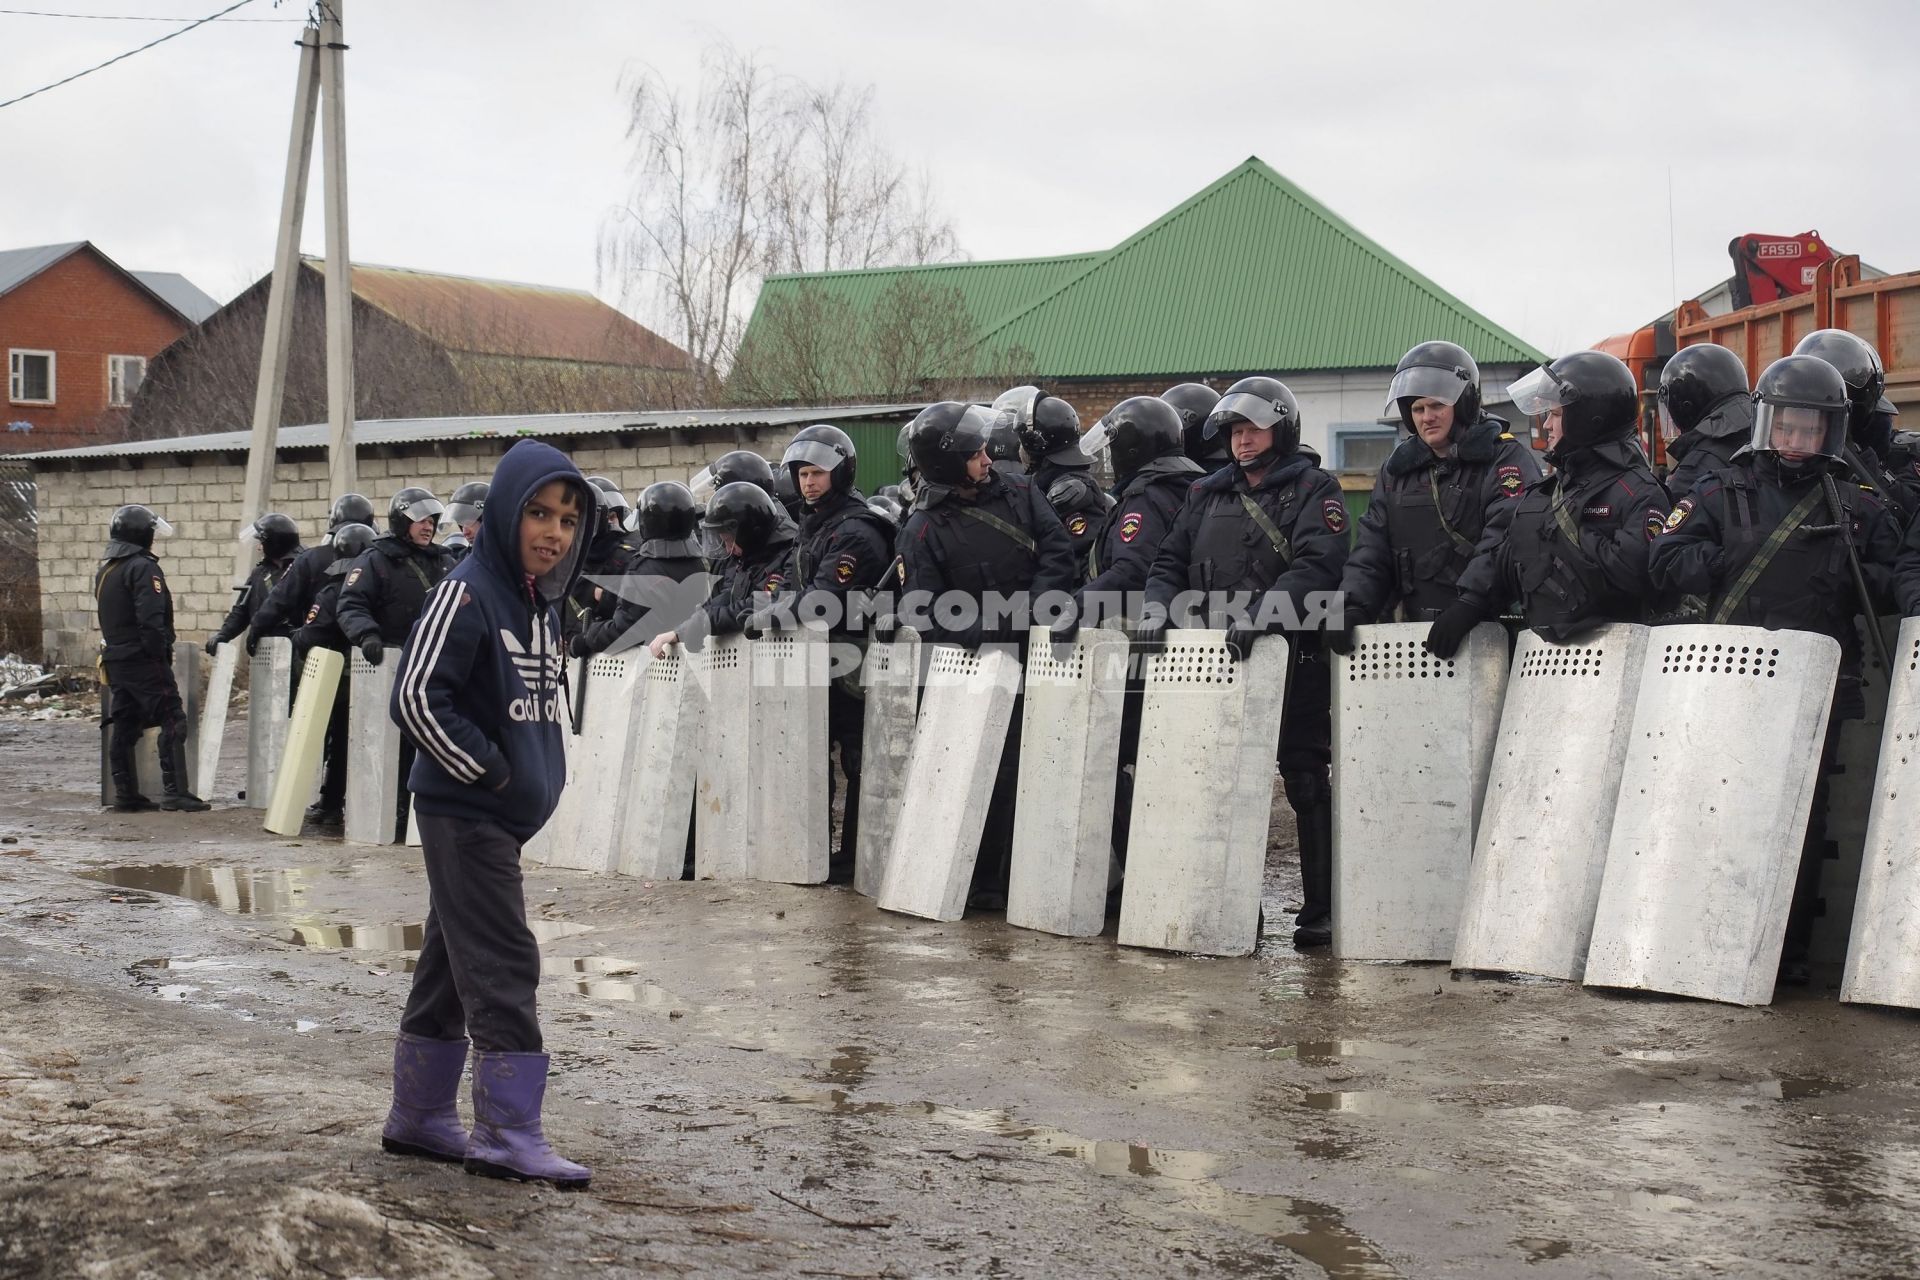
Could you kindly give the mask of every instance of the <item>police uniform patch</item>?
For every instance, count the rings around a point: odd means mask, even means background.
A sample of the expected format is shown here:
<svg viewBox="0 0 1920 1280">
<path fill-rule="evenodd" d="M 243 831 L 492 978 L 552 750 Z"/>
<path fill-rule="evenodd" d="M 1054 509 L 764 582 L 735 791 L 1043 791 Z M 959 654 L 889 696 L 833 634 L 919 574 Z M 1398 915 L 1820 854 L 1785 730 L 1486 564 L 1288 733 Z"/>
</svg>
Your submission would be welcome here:
<svg viewBox="0 0 1920 1280">
<path fill-rule="evenodd" d="M 851 582 L 857 568 L 857 558 L 851 554 L 840 556 L 834 567 L 834 574 L 837 581 L 843 585 Z"/>
<path fill-rule="evenodd" d="M 769 574 L 764 583 L 763 590 L 769 593 L 775 592 L 786 583 L 784 575 L 778 572 Z"/>
<path fill-rule="evenodd" d="M 1323 519 L 1328 529 L 1335 534 L 1343 533 L 1347 526 L 1347 512 L 1343 501 L 1335 499 L 1325 499 L 1323 503 Z"/>
<path fill-rule="evenodd" d="M 319 613 L 319 606 L 317 602 L 311 606 L 305 619 L 306 624 L 311 624 L 315 622 Z"/>
<path fill-rule="evenodd" d="M 1587 505 L 1583 510 L 1583 516 L 1603 519 L 1611 517 L 1612 509 L 1610 504 Z"/>
<path fill-rule="evenodd" d="M 904 585 L 907 577 L 905 568 L 904 559 L 897 564 L 897 579 Z"/>
<path fill-rule="evenodd" d="M 1119 525 L 1119 535 L 1123 543 L 1131 543 L 1137 536 L 1143 526 L 1143 514 L 1135 512 L 1131 512 L 1123 515 L 1122 519 Z"/>
<path fill-rule="evenodd" d="M 1680 500 L 1666 518 L 1662 526 L 1664 530 L 1669 531 L 1677 529 L 1689 516 L 1694 506 L 1694 502 L 1691 496 Z"/>
<path fill-rule="evenodd" d="M 1664 530 L 1666 517 L 1656 509 L 1649 509 L 1646 516 L 1645 533 L 1646 538 L 1650 541 L 1659 535 Z"/>
<path fill-rule="evenodd" d="M 1524 489 L 1524 479 L 1520 470 L 1517 466 L 1508 465 L 1499 467 L 1496 473 L 1497 485 L 1506 497 L 1519 497 Z"/>
<path fill-rule="evenodd" d="M 342 589 L 350 587 L 356 582 L 363 572 L 363 568 L 355 567 L 349 571 L 345 584 Z"/>
<path fill-rule="evenodd" d="M 1074 537 L 1080 536 L 1086 532 L 1087 526 L 1087 518 L 1083 515 L 1077 513 L 1068 517 L 1065 527 L 1067 532 Z"/>
<path fill-rule="evenodd" d="M 152 579 L 152 585 L 153 589 L 156 594 L 164 594 L 164 584 L 162 579 L 156 577 Z"/>
</svg>

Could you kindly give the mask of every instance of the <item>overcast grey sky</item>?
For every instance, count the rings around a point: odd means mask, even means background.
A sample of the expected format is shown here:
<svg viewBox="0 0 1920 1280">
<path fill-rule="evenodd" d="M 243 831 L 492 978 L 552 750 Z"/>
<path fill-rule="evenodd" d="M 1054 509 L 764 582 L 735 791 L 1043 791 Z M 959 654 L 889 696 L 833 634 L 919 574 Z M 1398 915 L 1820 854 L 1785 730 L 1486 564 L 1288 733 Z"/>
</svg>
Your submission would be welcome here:
<svg viewBox="0 0 1920 1280">
<path fill-rule="evenodd" d="M 1907 0 L 1800 3 L 1291 3 L 1284 0 L 910 5 L 895 2 L 662 4 L 646 0 L 346 0 L 352 249 L 356 260 L 594 289 L 596 229 L 624 183 L 620 72 L 637 61 L 691 86 L 703 47 L 725 38 L 792 74 L 873 84 L 880 133 L 905 160 L 926 167 L 970 257 L 1034 256 L 1108 247 L 1255 153 L 1376 240 L 1492 319 L 1551 352 L 1585 345 L 1661 313 L 1730 273 L 1725 243 L 1739 233 L 1821 231 L 1835 247 L 1890 271 L 1920 270 L 1920 5 Z M 127 267 L 182 271 L 222 301 L 269 268 L 296 61 L 294 24 L 215 23 L 78 82 L 0 112 L 0 248 L 89 238 Z M 0 15 L 0 100 L 152 39 L 165 25 Z M 222 0 L 0 0 L 0 7 L 204 17 Z M 235 17 L 301 17 L 303 0 L 255 0 Z M 305 250 L 321 252 L 317 159 Z"/>
</svg>

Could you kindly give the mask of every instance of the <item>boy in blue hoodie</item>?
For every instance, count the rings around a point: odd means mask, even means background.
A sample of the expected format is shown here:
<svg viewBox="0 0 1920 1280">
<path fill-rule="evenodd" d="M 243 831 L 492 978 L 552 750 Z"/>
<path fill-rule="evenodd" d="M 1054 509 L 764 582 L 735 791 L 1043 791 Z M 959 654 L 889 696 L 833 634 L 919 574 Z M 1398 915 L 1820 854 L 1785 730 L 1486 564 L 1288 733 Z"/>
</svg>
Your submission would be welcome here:
<svg viewBox="0 0 1920 1280">
<path fill-rule="evenodd" d="M 590 1170 L 560 1158 L 543 1137 L 540 1118 L 548 1065 L 535 1008 L 541 958 L 525 917 L 519 850 L 552 816 L 564 782 L 564 650 L 556 608 L 579 578 L 596 513 L 594 492 L 568 457 L 546 444 L 523 439 L 503 456 L 490 483 L 487 518 L 470 553 L 430 594 L 404 646 L 389 713 L 418 750 L 410 774 L 430 891 L 423 942 L 395 1051 L 393 1102 L 382 1141 L 387 1151 L 463 1163 L 469 1174 L 542 1181 L 567 1189 L 587 1187 Z M 472 1133 L 462 1130 L 455 1104 L 469 1037 L 474 1048 Z"/>
</svg>

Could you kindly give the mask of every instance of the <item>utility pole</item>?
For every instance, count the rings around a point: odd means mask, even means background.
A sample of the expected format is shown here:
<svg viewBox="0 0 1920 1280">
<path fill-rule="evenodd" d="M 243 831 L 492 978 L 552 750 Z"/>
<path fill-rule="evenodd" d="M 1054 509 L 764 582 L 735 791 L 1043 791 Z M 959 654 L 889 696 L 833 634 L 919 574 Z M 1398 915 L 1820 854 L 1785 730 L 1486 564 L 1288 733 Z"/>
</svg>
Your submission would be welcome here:
<svg viewBox="0 0 1920 1280">
<path fill-rule="evenodd" d="M 329 498 L 357 489 L 357 470 L 353 434 L 353 392 L 350 264 L 347 245 L 343 44 L 339 0 L 319 0 L 320 15 L 302 30 L 294 106 L 242 501 L 246 518 L 253 520 L 270 509 L 300 266 L 299 242 L 305 209 L 316 122 L 323 96 L 328 104 L 323 132 L 327 254 L 326 291 L 329 421 Z M 236 581 L 244 581 L 255 559 L 251 544 L 242 542 L 236 554 Z"/>
</svg>

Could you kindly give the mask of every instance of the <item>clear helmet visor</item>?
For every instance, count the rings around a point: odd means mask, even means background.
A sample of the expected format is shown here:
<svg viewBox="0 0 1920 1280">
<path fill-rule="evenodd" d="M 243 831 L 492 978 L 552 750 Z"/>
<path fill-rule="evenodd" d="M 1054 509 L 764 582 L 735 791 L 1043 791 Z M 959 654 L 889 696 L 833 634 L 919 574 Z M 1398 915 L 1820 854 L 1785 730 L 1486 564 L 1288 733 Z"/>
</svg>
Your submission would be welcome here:
<svg viewBox="0 0 1920 1280">
<path fill-rule="evenodd" d="M 420 521 L 441 516 L 445 511 L 445 507 L 437 499 L 425 498 L 414 502 L 401 510 L 401 514 L 410 522 L 416 523 Z"/>
<path fill-rule="evenodd" d="M 1036 386 L 1023 385 L 1004 392 L 994 400 L 991 410 L 994 426 L 1001 428 L 1011 427 L 1017 431 L 1032 426 L 1034 405 L 1042 394 Z"/>
<path fill-rule="evenodd" d="M 259 543 L 261 536 L 257 524 L 253 521 L 246 521 L 240 528 L 237 535 L 237 543 L 243 546 Z M 161 536 L 156 525 L 156 537 Z"/>
<path fill-rule="evenodd" d="M 457 528 L 461 528 L 469 524 L 482 520 L 482 508 L 469 504 L 456 502 L 448 505 L 446 513 L 446 522 Z"/>
<path fill-rule="evenodd" d="M 167 521 L 156 513 L 154 517 L 154 526 L 153 535 L 156 540 L 171 539 L 175 534 L 175 528 Z"/>
<path fill-rule="evenodd" d="M 1839 459 L 1843 454 L 1847 429 L 1847 412 L 1843 407 L 1838 409 L 1798 405 L 1777 405 L 1762 401 L 1757 405 L 1752 445 L 1756 451 L 1771 451 L 1788 458 L 1803 458 L 1817 455 Z"/>
<path fill-rule="evenodd" d="M 1234 393 L 1222 397 L 1213 408 L 1208 417 L 1202 434 L 1204 439 L 1212 439 L 1220 435 L 1230 435 L 1233 425 L 1240 420 L 1245 420 L 1262 429 L 1271 430 L 1285 418 L 1286 414 L 1284 405 L 1247 393 Z"/>
<path fill-rule="evenodd" d="M 1682 433 L 1672 416 L 1667 399 L 1663 395 L 1658 402 L 1658 419 L 1660 438 L 1665 444 L 1670 444 L 1679 437 Z"/>
<path fill-rule="evenodd" d="M 1397 372 L 1391 382 L 1384 412 L 1397 415 L 1399 401 L 1423 398 L 1437 399 L 1449 405 L 1457 404 L 1468 385 L 1458 374 L 1451 370 L 1424 366 L 1417 366 Z"/>
<path fill-rule="evenodd" d="M 1113 439 L 1113 429 L 1108 419 L 1103 418 L 1098 421 L 1081 436 L 1079 442 L 1079 451 L 1089 458 L 1095 458 L 1105 453 L 1110 449 Z"/>
<path fill-rule="evenodd" d="M 1509 395 L 1518 411 L 1530 417 L 1543 416 L 1554 409 L 1566 407 L 1574 398 L 1569 387 L 1552 373 L 1549 367 L 1543 366 L 1514 383 L 1508 388 Z"/>
<path fill-rule="evenodd" d="M 783 456 L 782 466 L 809 465 L 831 472 L 845 461 L 844 455 L 838 450 L 821 441 L 810 440 L 806 441 L 796 441 L 789 445 Z"/>
<path fill-rule="evenodd" d="M 696 504 L 704 504 L 717 489 L 717 478 L 711 466 L 702 468 L 691 477 L 687 483 L 692 496 Z"/>
</svg>

